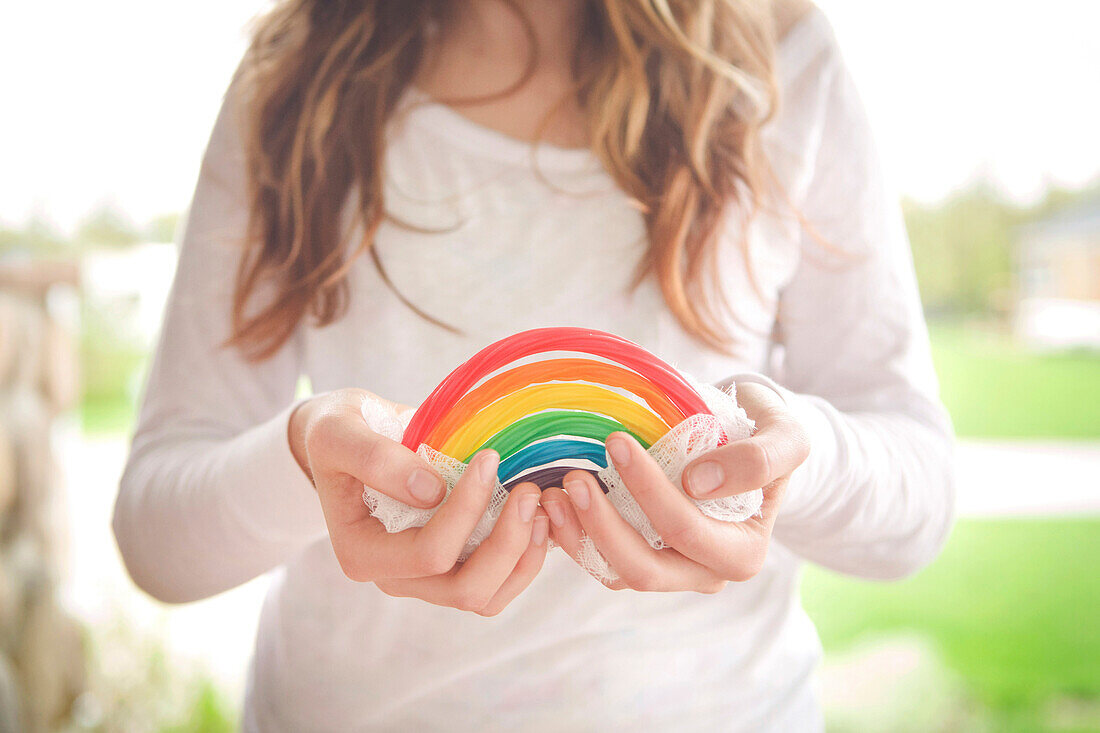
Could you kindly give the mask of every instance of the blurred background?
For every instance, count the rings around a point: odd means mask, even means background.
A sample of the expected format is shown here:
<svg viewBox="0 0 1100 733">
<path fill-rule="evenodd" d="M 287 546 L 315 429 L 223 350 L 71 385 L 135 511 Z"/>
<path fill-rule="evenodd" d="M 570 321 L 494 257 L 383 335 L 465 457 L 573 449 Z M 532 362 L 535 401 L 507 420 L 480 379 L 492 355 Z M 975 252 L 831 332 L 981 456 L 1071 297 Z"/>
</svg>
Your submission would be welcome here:
<svg viewBox="0 0 1100 733">
<path fill-rule="evenodd" d="M 858 582 L 808 567 L 803 584 L 804 603 L 820 629 L 826 654 L 819 680 L 831 730 L 1100 730 L 1100 164 L 1100 45 L 1100 2 L 1063 0 L 1035 3 L 971 0 L 817 1 L 830 17 L 874 123 L 881 152 L 904 205 L 943 394 L 959 434 L 960 521 L 942 557 L 914 578 L 893 585 Z M 124 575 L 110 531 L 110 514 L 143 375 L 175 264 L 174 240 L 221 97 L 245 46 L 247 21 L 266 5 L 259 0 L 198 0 L 177 4 L 107 1 L 11 4 L 0 12 L 0 543 L 0 732 L 14 729 L 15 699 L 23 698 L 22 722 L 28 729 L 214 731 L 234 729 L 264 580 L 190 607 L 166 608 L 141 595 Z"/>
</svg>

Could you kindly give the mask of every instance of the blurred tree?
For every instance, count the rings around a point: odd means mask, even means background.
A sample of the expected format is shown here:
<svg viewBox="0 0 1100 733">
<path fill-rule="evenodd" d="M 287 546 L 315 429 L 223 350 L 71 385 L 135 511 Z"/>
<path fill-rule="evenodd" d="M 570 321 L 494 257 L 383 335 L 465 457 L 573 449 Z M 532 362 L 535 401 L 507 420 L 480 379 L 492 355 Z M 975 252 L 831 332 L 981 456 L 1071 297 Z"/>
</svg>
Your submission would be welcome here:
<svg viewBox="0 0 1100 733">
<path fill-rule="evenodd" d="M 1043 198 L 1033 207 L 1029 211 L 1029 219 L 1036 219 L 1043 218 L 1087 200 L 1095 200 L 1100 197 L 1100 177 L 1091 183 L 1081 188 L 1072 189 L 1059 186 L 1052 186 L 1048 188 Z"/>
<path fill-rule="evenodd" d="M 926 205 L 909 200 L 902 202 L 923 302 L 927 312 L 932 315 L 991 314 L 1003 306 L 1005 294 L 1012 285 L 1015 231 L 1019 226 L 1045 217 L 1059 210 L 1100 194 L 1100 180 L 1079 189 L 1051 188 L 1039 202 L 1028 207 L 1009 202 L 989 183 L 978 183 L 957 192 L 942 202 Z"/>
<path fill-rule="evenodd" d="M 960 314 L 987 311 L 993 307 L 996 294 L 1009 286 L 1011 280 L 1013 229 L 1025 220 L 1024 212 L 1004 200 L 988 184 L 979 184 L 956 194 L 938 205 L 922 206 L 909 201 L 905 202 L 905 212 L 922 298 L 928 311 L 937 314 Z"/>
<path fill-rule="evenodd" d="M 155 217 L 147 224 L 143 235 L 146 240 L 153 242 L 173 242 L 180 217 L 179 213 L 167 213 Z"/>
<path fill-rule="evenodd" d="M 81 247 L 125 247 L 141 241 L 141 235 L 127 217 L 112 206 L 104 205 L 95 210 L 82 220 L 77 229 L 74 239 Z"/>
<path fill-rule="evenodd" d="M 39 215 L 33 215 L 21 229 L 0 226 L 0 254 L 15 252 L 21 252 L 37 255 L 56 255 L 71 251 L 71 244 L 48 219 Z"/>
</svg>

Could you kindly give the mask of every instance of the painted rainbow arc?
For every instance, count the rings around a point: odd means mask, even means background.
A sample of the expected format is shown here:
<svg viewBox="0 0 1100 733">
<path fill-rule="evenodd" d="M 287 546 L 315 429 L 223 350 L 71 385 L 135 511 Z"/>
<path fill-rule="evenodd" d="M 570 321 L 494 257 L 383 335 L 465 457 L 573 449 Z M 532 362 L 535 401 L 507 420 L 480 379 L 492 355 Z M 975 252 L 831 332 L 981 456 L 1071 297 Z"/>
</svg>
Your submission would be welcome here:
<svg viewBox="0 0 1100 733">
<path fill-rule="evenodd" d="M 611 432 L 627 431 L 646 448 L 690 415 L 711 413 L 702 398 L 678 371 L 632 341 L 601 331 L 570 326 L 527 330 L 488 345 L 449 374 L 418 408 L 403 436 L 403 444 L 415 451 L 422 443 L 466 463 L 480 450 L 492 448 L 501 455 L 498 476 L 506 489 L 521 481 L 532 481 L 542 488 L 559 484 L 566 471 L 607 467 L 603 443 Z M 604 360 L 569 357 L 549 358 L 505 368 L 519 359 L 552 352 L 572 352 L 597 357 Z"/>
</svg>

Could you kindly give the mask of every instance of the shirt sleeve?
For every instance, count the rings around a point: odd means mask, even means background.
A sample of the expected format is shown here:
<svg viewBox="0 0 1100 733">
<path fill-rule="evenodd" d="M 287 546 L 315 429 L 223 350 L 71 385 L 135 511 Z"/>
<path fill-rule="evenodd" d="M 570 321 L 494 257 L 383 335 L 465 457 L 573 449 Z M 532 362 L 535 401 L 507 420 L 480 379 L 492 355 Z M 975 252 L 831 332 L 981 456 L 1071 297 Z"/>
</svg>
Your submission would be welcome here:
<svg viewBox="0 0 1100 733">
<path fill-rule="evenodd" d="M 300 366 L 300 343 L 294 338 L 266 362 L 250 363 L 225 342 L 230 333 L 230 316 L 235 276 L 244 247 L 248 217 L 244 156 L 232 86 L 215 123 L 183 230 L 178 265 L 146 387 L 131 452 L 123 474 L 112 523 L 119 548 L 132 579 L 152 596 L 171 603 L 200 599 L 234 587 L 284 562 L 307 544 L 325 535 L 323 516 L 314 489 L 290 453 L 287 428 Z"/>
<path fill-rule="evenodd" d="M 815 18 L 828 40 L 818 54 L 802 58 L 803 66 L 789 93 L 804 95 L 816 111 L 802 128 L 808 160 L 792 198 L 812 229 L 803 229 L 799 264 L 781 293 L 778 308 L 776 378 L 787 404 L 811 433 L 810 457 L 794 474 L 774 529 L 775 539 L 804 558 L 839 571 L 865 577 L 892 578 L 912 573 L 935 557 L 949 533 L 954 513 L 953 430 L 940 400 L 907 237 L 898 199 L 885 180 L 862 102 L 823 15 Z"/>
</svg>

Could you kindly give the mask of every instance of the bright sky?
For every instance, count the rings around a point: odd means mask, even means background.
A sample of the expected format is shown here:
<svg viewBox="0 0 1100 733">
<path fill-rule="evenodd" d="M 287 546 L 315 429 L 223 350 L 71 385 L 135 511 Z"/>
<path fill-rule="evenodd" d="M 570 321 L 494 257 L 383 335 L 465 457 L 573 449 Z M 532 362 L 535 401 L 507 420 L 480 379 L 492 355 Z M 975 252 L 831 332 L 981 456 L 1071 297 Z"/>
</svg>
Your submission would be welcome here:
<svg viewBox="0 0 1100 733">
<path fill-rule="evenodd" d="M 245 46 L 245 23 L 266 4 L 261 0 L 193 0 L 183 4 L 142 0 L 71 1 L 11 3 L 0 14 L 0 223 L 18 224 L 31 214 L 46 216 L 67 230 L 94 206 L 110 202 L 139 222 L 187 206 L 202 152 L 223 91 Z M 1100 24 L 1100 3 L 1093 0 L 818 0 L 830 16 L 874 122 L 885 163 L 901 192 L 930 201 L 981 174 L 1020 199 L 1035 196 L 1047 183 L 1081 184 L 1100 174 L 1100 47 L 1094 36 Z"/>
</svg>

